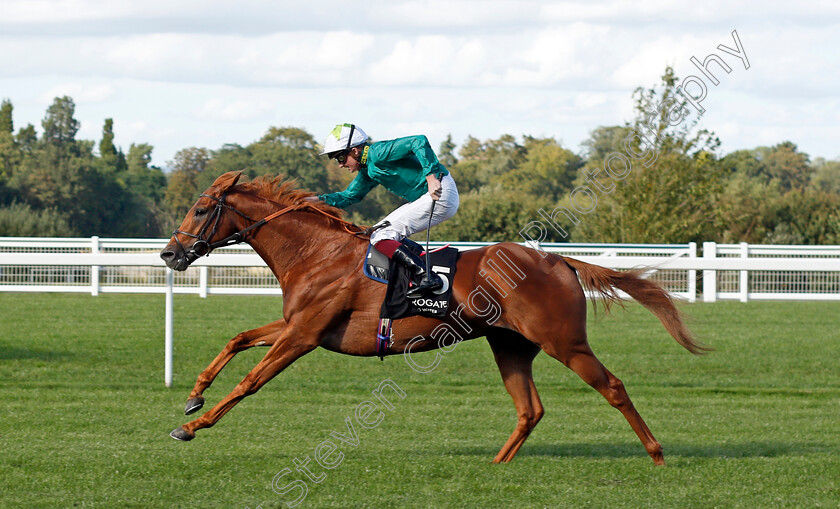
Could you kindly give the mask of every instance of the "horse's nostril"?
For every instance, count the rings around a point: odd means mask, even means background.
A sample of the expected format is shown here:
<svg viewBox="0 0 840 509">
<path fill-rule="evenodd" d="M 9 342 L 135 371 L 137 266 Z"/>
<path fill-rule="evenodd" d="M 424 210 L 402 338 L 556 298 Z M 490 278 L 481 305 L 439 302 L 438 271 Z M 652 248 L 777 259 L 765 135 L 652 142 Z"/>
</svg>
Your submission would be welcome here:
<svg viewBox="0 0 840 509">
<path fill-rule="evenodd" d="M 167 261 L 174 258 L 176 254 L 172 251 L 167 251 L 169 250 L 161 252 L 160 257 L 165 261 Z"/>
</svg>

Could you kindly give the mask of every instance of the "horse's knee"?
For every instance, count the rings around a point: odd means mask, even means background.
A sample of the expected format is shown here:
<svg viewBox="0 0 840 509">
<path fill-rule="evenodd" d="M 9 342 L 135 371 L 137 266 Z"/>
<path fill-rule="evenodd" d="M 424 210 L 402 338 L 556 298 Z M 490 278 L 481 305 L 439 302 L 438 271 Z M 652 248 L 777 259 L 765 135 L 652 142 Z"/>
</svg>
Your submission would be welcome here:
<svg viewBox="0 0 840 509">
<path fill-rule="evenodd" d="M 541 420 L 545 413 L 544 409 L 541 404 L 534 409 L 533 417 L 532 421 L 534 427 Z"/>
<path fill-rule="evenodd" d="M 622 381 L 618 378 L 612 377 L 610 380 L 609 385 L 604 395 L 611 406 L 621 409 L 632 404 L 627 394 Z"/>
<path fill-rule="evenodd" d="M 231 351 L 235 353 L 244 349 L 248 348 L 247 344 L 252 340 L 245 332 L 240 333 L 231 340 L 229 344 Z"/>
<path fill-rule="evenodd" d="M 236 387 L 235 391 L 239 393 L 244 396 L 248 396 L 253 394 L 257 392 L 261 386 L 256 379 L 249 376 L 246 376 Z"/>
<path fill-rule="evenodd" d="M 543 408 L 537 409 L 529 409 L 520 413 L 519 417 L 518 426 L 522 431 L 527 432 L 533 429 L 544 415 Z"/>
</svg>

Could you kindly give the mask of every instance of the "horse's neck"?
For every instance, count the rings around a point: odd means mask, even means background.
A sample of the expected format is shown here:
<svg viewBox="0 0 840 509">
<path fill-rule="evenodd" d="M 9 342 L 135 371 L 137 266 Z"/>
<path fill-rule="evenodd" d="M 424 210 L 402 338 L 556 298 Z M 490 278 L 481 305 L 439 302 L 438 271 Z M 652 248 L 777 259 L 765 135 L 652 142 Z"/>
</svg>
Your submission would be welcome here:
<svg viewBox="0 0 840 509">
<path fill-rule="evenodd" d="M 309 212 L 294 212 L 285 217 L 281 217 L 264 225 L 249 239 L 249 243 L 264 260 L 280 282 L 284 290 L 291 274 L 299 274 L 312 271 L 319 267 L 330 266 L 330 260 L 338 254 L 351 250 L 358 250 L 361 258 L 362 243 L 349 233 L 330 227 L 326 219 Z"/>
</svg>

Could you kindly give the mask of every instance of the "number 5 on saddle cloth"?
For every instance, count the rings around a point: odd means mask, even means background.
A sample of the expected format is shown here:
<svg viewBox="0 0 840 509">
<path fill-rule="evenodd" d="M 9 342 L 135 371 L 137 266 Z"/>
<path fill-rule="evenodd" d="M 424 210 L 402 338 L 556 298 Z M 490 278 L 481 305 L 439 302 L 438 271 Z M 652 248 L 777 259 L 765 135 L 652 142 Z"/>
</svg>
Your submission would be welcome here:
<svg viewBox="0 0 840 509">
<path fill-rule="evenodd" d="M 420 297 L 410 298 L 406 296 L 411 279 L 408 269 L 400 263 L 390 260 L 371 245 L 368 249 L 363 267 L 364 274 L 375 281 L 387 284 L 386 296 L 381 308 L 377 352 L 382 359 L 390 340 L 391 320 L 419 315 L 437 318 L 443 318 L 448 310 L 459 252 L 456 248 L 446 247 L 431 252 L 430 269 L 439 275 L 445 284 L 435 292 Z M 406 238 L 403 243 L 422 258 L 423 247 Z"/>
</svg>

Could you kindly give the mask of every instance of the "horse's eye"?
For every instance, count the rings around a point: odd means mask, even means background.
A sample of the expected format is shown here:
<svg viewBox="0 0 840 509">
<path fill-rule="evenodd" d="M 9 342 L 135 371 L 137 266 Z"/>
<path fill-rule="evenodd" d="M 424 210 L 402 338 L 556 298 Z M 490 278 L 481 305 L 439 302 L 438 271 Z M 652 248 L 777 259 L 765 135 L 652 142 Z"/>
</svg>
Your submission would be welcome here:
<svg viewBox="0 0 840 509">
<path fill-rule="evenodd" d="M 206 214 L 207 213 L 207 209 L 197 209 L 195 212 L 195 217 L 200 217 Z"/>
</svg>

